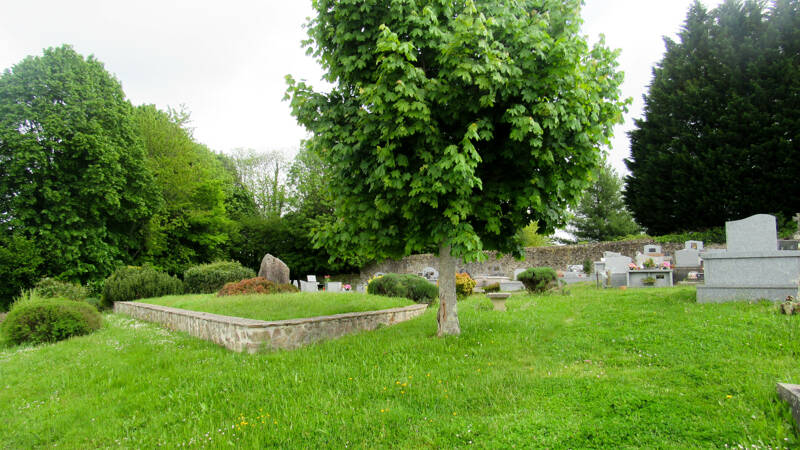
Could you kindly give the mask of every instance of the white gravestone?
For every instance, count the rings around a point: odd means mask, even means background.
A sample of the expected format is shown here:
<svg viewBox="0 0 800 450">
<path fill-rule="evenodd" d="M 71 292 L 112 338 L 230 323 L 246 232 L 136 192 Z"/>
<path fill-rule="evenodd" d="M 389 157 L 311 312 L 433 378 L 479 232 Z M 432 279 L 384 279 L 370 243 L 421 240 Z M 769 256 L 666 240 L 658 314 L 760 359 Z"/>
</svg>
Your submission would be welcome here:
<svg viewBox="0 0 800 450">
<path fill-rule="evenodd" d="M 703 251 L 704 247 L 703 245 L 703 241 L 699 241 L 689 240 L 690 241 L 685 241 L 685 249 L 692 249 L 700 251 Z"/>
<path fill-rule="evenodd" d="M 342 292 L 342 283 L 340 282 L 328 282 L 326 286 L 326 291 L 329 292 Z"/>
<path fill-rule="evenodd" d="M 316 292 L 318 291 L 318 287 L 316 282 L 311 282 L 300 280 L 300 288 L 301 292 Z"/>
</svg>

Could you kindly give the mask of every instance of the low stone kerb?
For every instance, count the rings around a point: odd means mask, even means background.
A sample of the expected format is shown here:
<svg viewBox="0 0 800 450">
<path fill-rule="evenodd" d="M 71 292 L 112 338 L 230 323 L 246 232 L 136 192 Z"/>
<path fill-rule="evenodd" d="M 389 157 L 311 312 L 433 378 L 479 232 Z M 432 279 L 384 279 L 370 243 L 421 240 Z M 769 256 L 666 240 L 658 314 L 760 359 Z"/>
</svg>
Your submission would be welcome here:
<svg viewBox="0 0 800 450">
<path fill-rule="evenodd" d="M 420 304 L 397 308 L 275 321 L 266 321 L 228 316 L 136 302 L 114 302 L 114 312 L 128 315 L 138 319 L 162 324 L 172 329 L 186 332 L 194 336 L 219 344 L 236 351 L 246 351 L 253 353 L 263 348 L 284 349 L 296 348 L 319 340 L 330 339 L 355 332 L 372 330 L 381 325 L 391 325 L 419 316 L 427 309 L 427 305 Z"/>
</svg>

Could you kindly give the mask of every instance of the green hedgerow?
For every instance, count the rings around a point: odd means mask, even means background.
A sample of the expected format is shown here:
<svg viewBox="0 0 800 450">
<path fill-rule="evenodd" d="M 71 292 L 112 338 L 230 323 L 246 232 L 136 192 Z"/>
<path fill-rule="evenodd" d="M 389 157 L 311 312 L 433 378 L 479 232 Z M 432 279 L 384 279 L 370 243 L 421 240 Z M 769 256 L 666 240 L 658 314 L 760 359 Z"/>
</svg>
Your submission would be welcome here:
<svg viewBox="0 0 800 450">
<path fill-rule="evenodd" d="M 521 281 L 529 292 L 543 292 L 550 288 L 555 287 L 555 283 L 557 279 L 557 274 L 555 270 L 549 267 L 533 267 L 517 275 L 517 280 Z"/>
<path fill-rule="evenodd" d="M 184 292 L 183 283 L 177 278 L 168 274 L 161 272 L 150 266 L 137 267 L 128 266 L 119 268 L 106 279 L 103 286 L 103 302 L 106 306 L 110 306 L 117 301 L 130 301 L 138 299 L 180 294 Z"/>
<path fill-rule="evenodd" d="M 371 280 L 367 287 L 367 293 L 392 297 L 400 297 L 407 298 L 417 303 L 432 303 L 438 296 L 438 287 L 434 285 L 427 280 L 416 275 L 406 274 L 387 274 Z"/>
<path fill-rule="evenodd" d="M 239 262 L 231 261 L 219 261 L 208 264 L 199 265 L 191 267 L 184 272 L 184 282 L 187 293 L 213 293 L 219 291 L 226 283 L 239 281 L 256 277 L 256 273 L 252 269 L 242 266 Z"/>
<path fill-rule="evenodd" d="M 223 287 L 217 294 L 217 296 L 243 295 L 248 294 L 265 294 L 288 293 L 298 292 L 297 288 L 290 284 L 278 284 L 262 277 L 257 277 L 234 282 L 226 283 Z"/>
<path fill-rule="evenodd" d="M 58 280 L 53 278 L 43 278 L 33 286 L 34 291 L 37 296 L 43 298 L 64 298 L 76 301 L 83 301 L 88 297 L 89 293 L 88 289 L 80 285 Z"/>
<path fill-rule="evenodd" d="M 15 344 L 28 343 L 37 344 L 47 342 L 54 342 L 75 336 L 88 334 L 100 328 L 102 321 L 102 317 L 95 307 L 84 302 L 77 302 L 62 298 L 33 298 L 28 300 L 15 302 L 2 324 L 2 332 L 7 340 Z"/>
</svg>

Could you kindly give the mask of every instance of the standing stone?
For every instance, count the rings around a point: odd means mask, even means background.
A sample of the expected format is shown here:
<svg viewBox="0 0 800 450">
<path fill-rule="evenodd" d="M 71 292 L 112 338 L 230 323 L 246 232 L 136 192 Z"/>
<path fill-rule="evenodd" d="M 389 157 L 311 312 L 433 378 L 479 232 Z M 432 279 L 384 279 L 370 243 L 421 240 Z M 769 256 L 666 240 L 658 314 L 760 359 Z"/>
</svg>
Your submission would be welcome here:
<svg viewBox="0 0 800 450">
<path fill-rule="evenodd" d="M 776 217 L 765 214 L 759 214 L 741 220 L 726 222 L 726 233 L 727 251 L 734 252 L 769 251 L 767 252 L 778 251 Z"/>
<path fill-rule="evenodd" d="M 258 274 L 259 277 L 262 277 L 279 284 L 288 284 L 290 281 L 290 271 L 287 265 L 279 259 L 267 253 L 262 260 Z"/>
</svg>

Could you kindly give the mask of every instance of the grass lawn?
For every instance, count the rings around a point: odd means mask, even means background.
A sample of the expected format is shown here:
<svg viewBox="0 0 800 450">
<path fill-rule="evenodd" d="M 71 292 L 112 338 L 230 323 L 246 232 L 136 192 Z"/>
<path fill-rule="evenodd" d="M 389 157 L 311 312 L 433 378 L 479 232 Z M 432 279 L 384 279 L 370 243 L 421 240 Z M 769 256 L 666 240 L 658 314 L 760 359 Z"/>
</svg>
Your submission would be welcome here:
<svg viewBox="0 0 800 450">
<path fill-rule="evenodd" d="M 354 312 L 379 310 L 413 305 L 415 302 L 402 298 L 393 298 L 357 293 L 307 293 L 300 292 L 288 294 L 256 295 L 242 295 L 218 297 L 214 294 L 169 296 L 139 300 L 138 301 L 146 303 L 209 313 L 269 321 L 329 315 Z"/>
<path fill-rule="evenodd" d="M 191 446 L 259 448 L 266 447 L 449 448 L 473 445 L 484 448 L 652 448 L 797 447 L 799 442 L 788 408 L 775 394 L 775 382 L 800 382 L 800 317 L 778 315 L 771 303 L 696 304 L 693 287 L 620 291 L 578 287 L 568 296 L 511 296 L 507 313 L 492 311 L 488 300 L 475 296 L 459 303 L 462 336 L 436 339 L 436 308 L 408 322 L 295 350 L 250 355 L 235 353 L 188 335 L 107 313 L 104 328 L 92 335 L 40 347 L 13 347 L 0 349 L 0 448 L 56 447 L 61 448 Z"/>
</svg>

